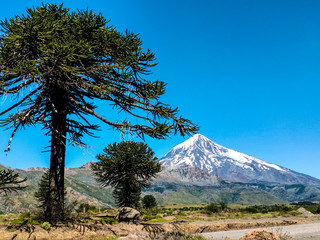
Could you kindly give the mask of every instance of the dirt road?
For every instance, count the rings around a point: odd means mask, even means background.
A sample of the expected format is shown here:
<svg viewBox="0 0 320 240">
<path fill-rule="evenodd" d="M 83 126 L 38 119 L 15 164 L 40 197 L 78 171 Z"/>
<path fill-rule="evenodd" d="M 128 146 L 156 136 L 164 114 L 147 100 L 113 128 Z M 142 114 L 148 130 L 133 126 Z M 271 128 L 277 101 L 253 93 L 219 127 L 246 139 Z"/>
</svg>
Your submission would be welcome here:
<svg viewBox="0 0 320 240">
<path fill-rule="evenodd" d="M 292 237 L 287 239 L 298 240 L 320 240 L 320 222 L 315 223 L 303 224 L 277 227 L 270 227 L 264 228 L 271 231 L 275 233 L 276 235 L 287 236 Z M 244 229 L 242 230 L 235 230 L 206 233 L 204 233 L 200 234 L 208 239 L 220 240 L 224 240 L 228 238 L 232 240 L 237 240 L 244 235 L 249 231 L 253 229 Z"/>
</svg>

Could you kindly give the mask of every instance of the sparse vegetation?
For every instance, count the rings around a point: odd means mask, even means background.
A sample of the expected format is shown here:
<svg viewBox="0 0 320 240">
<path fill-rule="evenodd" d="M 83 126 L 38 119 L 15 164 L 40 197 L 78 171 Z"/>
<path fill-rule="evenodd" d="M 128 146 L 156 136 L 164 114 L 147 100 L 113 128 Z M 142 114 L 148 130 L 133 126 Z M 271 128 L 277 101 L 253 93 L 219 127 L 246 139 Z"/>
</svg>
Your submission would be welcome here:
<svg viewBox="0 0 320 240">
<path fill-rule="evenodd" d="M 91 205 L 87 203 L 81 203 L 76 210 L 76 211 L 81 213 L 82 212 L 84 213 L 89 212 L 93 212 L 97 211 L 97 207 L 93 205 Z"/>
<path fill-rule="evenodd" d="M 223 204 L 210 203 L 205 205 L 176 205 L 146 209 L 142 209 L 141 214 L 142 214 L 141 218 L 145 223 L 143 224 L 154 224 L 159 227 L 161 223 L 171 222 L 175 224 L 180 221 L 191 222 L 199 220 L 212 221 L 228 219 L 251 219 L 253 222 L 255 219 L 274 218 L 281 216 L 296 216 L 296 209 L 300 207 L 298 204 L 290 205 L 254 206 L 226 205 L 223 208 Z M 119 224 L 113 217 L 103 217 L 98 220 L 95 216 L 97 216 L 98 210 L 89 205 L 83 204 L 83 207 L 93 209 L 88 211 L 84 213 L 82 209 L 78 212 L 73 212 L 72 217 L 69 221 L 61 225 L 70 229 L 79 229 L 80 225 L 82 230 L 89 226 L 97 226 L 98 228 L 102 228 L 106 225 Z M 11 232 L 21 229 L 21 225 L 26 227 L 23 229 L 32 229 L 32 225 L 39 225 L 44 229 L 48 231 L 52 230 L 52 225 L 48 222 L 37 222 L 35 213 L 27 212 L 29 213 L 0 215 L 0 222 L 6 226 L 6 231 Z M 205 238 L 193 236 L 180 232 L 158 233 L 153 238 L 154 240 L 169 239 L 201 240 Z M 109 236 L 92 236 L 86 240 L 95 240 L 118 239 L 114 234 Z M 291 239 L 289 235 L 280 231 L 276 234 L 280 236 L 280 239 L 286 240 Z M 115 214 L 116 210 L 109 210 L 104 214 Z"/>
</svg>

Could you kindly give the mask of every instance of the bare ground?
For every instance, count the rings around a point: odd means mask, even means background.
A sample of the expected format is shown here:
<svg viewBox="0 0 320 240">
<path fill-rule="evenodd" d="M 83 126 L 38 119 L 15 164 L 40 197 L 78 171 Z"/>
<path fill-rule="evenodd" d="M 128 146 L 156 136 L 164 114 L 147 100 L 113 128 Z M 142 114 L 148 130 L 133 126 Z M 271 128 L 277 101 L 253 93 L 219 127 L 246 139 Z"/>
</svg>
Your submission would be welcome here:
<svg viewBox="0 0 320 240">
<path fill-rule="evenodd" d="M 49 231 L 44 230 L 41 226 L 14 226 L 18 229 L 11 232 L 6 229 L 7 226 L 0 226 L 0 240 L 24 240 L 28 239 L 33 240 L 58 240 L 65 239 L 63 240 L 75 239 L 84 240 L 96 237 L 106 237 L 111 235 L 122 236 L 126 236 L 131 233 L 144 231 L 149 233 L 151 236 L 165 231 L 180 230 L 189 234 L 211 232 L 253 228 L 262 228 L 280 226 L 285 226 L 299 224 L 305 224 L 317 222 L 320 222 L 320 216 L 312 216 L 310 217 L 284 217 L 260 219 L 256 220 L 252 219 L 233 219 L 213 221 L 196 221 L 192 222 L 180 221 L 152 224 L 140 223 L 136 224 L 130 223 L 122 223 L 114 225 L 88 224 L 77 224 L 68 227 L 64 226 L 60 226 L 54 227 Z"/>
</svg>

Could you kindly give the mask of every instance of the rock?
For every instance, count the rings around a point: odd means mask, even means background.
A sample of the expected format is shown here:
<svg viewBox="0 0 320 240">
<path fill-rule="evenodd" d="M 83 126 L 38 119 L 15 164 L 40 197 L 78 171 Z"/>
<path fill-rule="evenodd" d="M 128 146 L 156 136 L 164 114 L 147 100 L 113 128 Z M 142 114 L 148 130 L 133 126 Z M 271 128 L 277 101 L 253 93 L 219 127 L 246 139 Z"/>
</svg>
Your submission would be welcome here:
<svg viewBox="0 0 320 240">
<path fill-rule="evenodd" d="M 258 230 L 254 230 L 250 231 L 243 236 L 244 237 L 239 238 L 239 240 L 279 240 L 281 239 L 272 232 L 267 230 L 259 229 Z"/>
<path fill-rule="evenodd" d="M 179 215 L 179 212 L 176 210 L 172 212 L 172 215 Z"/>
<path fill-rule="evenodd" d="M 168 216 L 167 213 L 163 213 L 163 217 L 167 217 Z"/>
<path fill-rule="evenodd" d="M 127 236 L 118 238 L 118 240 L 149 240 L 151 239 L 148 233 L 146 232 L 133 232 L 135 233 L 131 233 Z"/>
<path fill-rule="evenodd" d="M 302 207 L 301 207 L 296 211 L 298 212 L 305 216 L 313 216 L 314 214 Z"/>
<path fill-rule="evenodd" d="M 134 222 L 139 219 L 140 215 L 140 212 L 133 208 L 128 207 L 124 207 L 120 209 L 119 213 L 116 218 L 117 221 L 120 222 L 130 222 L 130 221 Z"/>
</svg>

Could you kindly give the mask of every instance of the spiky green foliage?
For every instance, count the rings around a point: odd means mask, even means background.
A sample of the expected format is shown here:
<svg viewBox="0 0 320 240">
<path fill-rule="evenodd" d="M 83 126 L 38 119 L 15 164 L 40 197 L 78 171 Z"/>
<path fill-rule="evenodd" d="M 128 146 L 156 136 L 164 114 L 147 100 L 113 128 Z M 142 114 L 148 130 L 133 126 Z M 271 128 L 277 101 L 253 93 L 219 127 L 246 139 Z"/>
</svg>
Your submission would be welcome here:
<svg viewBox="0 0 320 240">
<path fill-rule="evenodd" d="M 36 191 L 34 195 L 37 200 L 39 203 L 39 205 L 38 206 L 41 211 L 42 214 L 44 214 L 44 218 L 46 219 L 48 214 L 48 205 L 50 201 L 49 199 L 50 197 L 50 193 L 49 184 L 50 186 L 49 177 L 49 171 L 48 171 L 43 174 L 39 184 L 38 186 L 38 190 Z"/>
<path fill-rule="evenodd" d="M 39 203 L 38 208 L 39 209 L 40 209 L 42 219 L 43 218 L 47 220 L 50 214 L 50 208 L 49 204 L 51 203 L 50 198 L 50 179 L 49 170 L 42 175 L 42 176 L 38 186 L 38 190 L 36 191 L 34 195 L 38 202 Z M 59 214 L 62 214 L 61 219 L 65 216 L 63 216 L 65 213 L 65 208 L 64 211 Z M 66 197 L 66 189 L 64 189 L 64 197 Z"/>
<path fill-rule="evenodd" d="M 113 194 L 117 202 L 118 206 L 137 207 L 139 203 L 141 191 L 141 187 L 148 187 L 152 178 L 156 177 L 156 174 L 161 171 L 161 164 L 157 162 L 157 158 L 154 156 L 154 152 L 144 143 L 140 143 L 128 141 L 123 141 L 118 144 L 116 143 L 111 144 L 103 150 L 103 153 L 97 156 L 98 162 L 92 164 L 91 166 L 98 182 L 103 186 L 113 186 L 114 190 Z"/>
<path fill-rule="evenodd" d="M 6 194 L 13 191 L 17 191 L 22 189 L 26 187 L 21 185 L 20 184 L 26 181 L 28 179 L 24 178 L 25 179 L 20 178 L 18 173 L 15 173 L 13 170 L 7 169 L 3 170 L 0 170 L 0 193 L 4 192 Z"/>
<path fill-rule="evenodd" d="M 96 14 L 88 10 L 79 10 L 75 12 L 71 12 L 62 5 L 47 4 L 40 7 L 27 9 L 27 14 L 15 17 L 1 22 L 2 32 L 0 39 L 0 96 L 11 95 L 16 102 L 0 113 L 4 117 L 0 125 L 13 131 L 6 150 L 10 150 L 12 140 L 17 130 L 30 126 L 41 125 L 51 137 L 50 176 L 50 204 L 52 216 L 63 209 L 64 189 L 64 172 L 66 143 L 67 139 L 73 145 L 85 147 L 87 145 L 82 140 L 83 136 L 88 135 L 93 136 L 99 125 L 88 120 L 88 116 L 98 119 L 115 129 L 123 131 L 127 130 L 136 134 L 143 139 L 145 135 L 159 139 L 165 138 L 172 132 L 184 135 L 196 132 L 198 127 L 186 119 L 176 117 L 178 110 L 159 101 L 159 97 L 165 93 L 165 83 L 160 81 L 150 81 L 143 78 L 150 73 L 150 67 L 156 66 L 154 54 L 149 50 L 143 51 L 142 42 L 138 35 L 130 32 L 121 33 L 111 26 L 107 26 L 108 21 L 100 14 Z M 141 122 L 133 125 L 127 120 L 111 121 L 109 116 L 103 117 L 96 111 L 96 107 L 92 101 L 96 99 L 110 103 L 116 110 L 124 112 L 135 120 L 140 118 Z"/>
<path fill-rule="evenodd" d="M 69 116 L 66 120 L 69 139 L 72 144 L 80 145 L 85 144 L 80 140 L 85 134 L 93 135 L 92 131 L 99 127 L 85 120 L 87 115 L 92 115 L 118 130 L 129 129 L 142 137 L 146 134 L 155 138 L 164 138 L 173 130 L 181 133 L 182 135 L 195 132 L 198 128 L 188 120 L 176 117 L 178 110 L 160 102 L 158 97 L 165 93 L 165 83 L 160 81 L 148 81 L 142 76 L 151 73 L 149 68 L 156 65 L 154 54 L 149 50 L 143 52 L 142 41 L 138 35 L 127 31 L 125 34 L 118 32 L 114 27 L 105 25 L 109 22 L 100 14 L 96 14 L 88 10 L 69 13 L 69 9 L 53 4 L 48 4 L 38 8 L 27 9 L 27 14 L 0 22 L 3 32 L 0 44 L 0 67 L 1 71 L 0 86 L 0 95 L 11 94 L 19 99 L 14 105 L 1 112 L 0 116 L 15 110 L 1 124 L 13 129 L 13 136 L 16 130 L 30 125 L 41 124 L 51 134 L 62 135 L 52 127 L 52 112 L 64 112 Z M 92 102 L 93 98 L 109 101 L 118 111 L 123 111 L 152 124 L 148 125 L 141 124 L 131 125 L 129 121 L 112 122 L 99 115 L 95 110 L 96 106 Z M 172 124 L 158 121 L 159 119 L 172 120 Z M 80 121 L 70 117 L 74 114 Z M 63 102 L 62 107 L 56 102 Z"/>
</svg>

